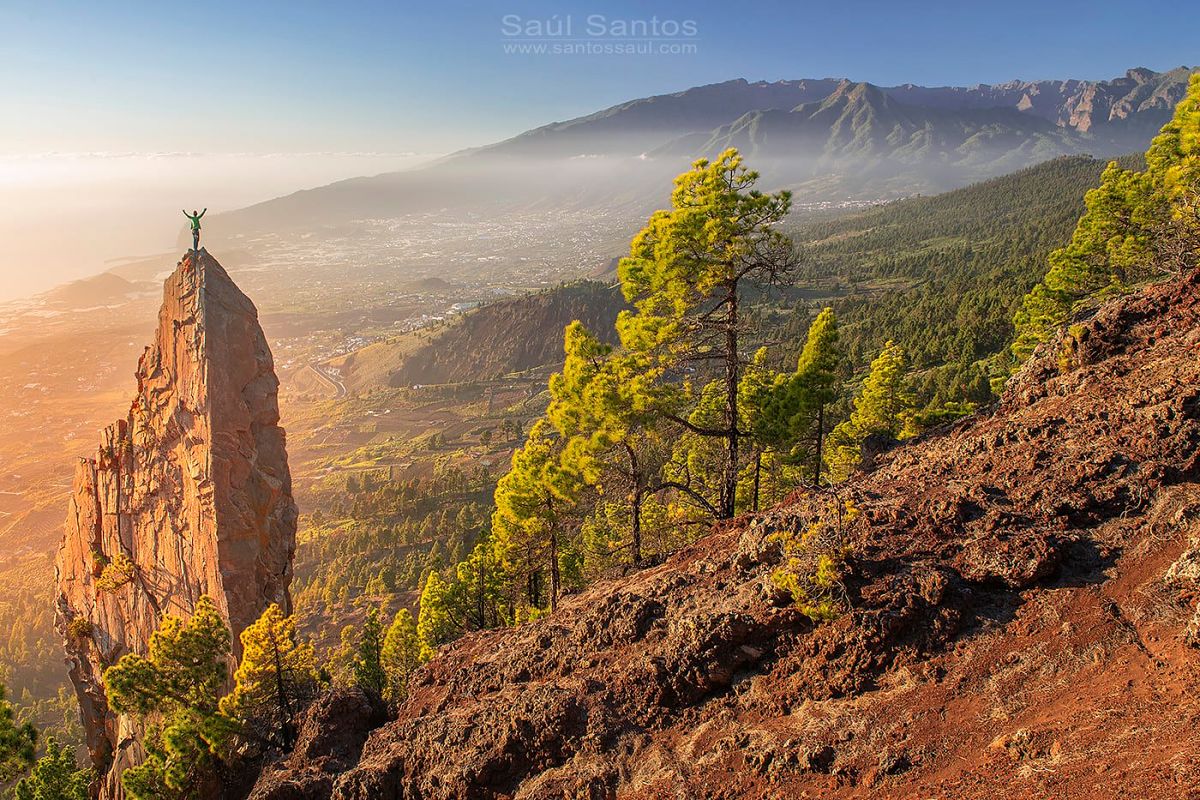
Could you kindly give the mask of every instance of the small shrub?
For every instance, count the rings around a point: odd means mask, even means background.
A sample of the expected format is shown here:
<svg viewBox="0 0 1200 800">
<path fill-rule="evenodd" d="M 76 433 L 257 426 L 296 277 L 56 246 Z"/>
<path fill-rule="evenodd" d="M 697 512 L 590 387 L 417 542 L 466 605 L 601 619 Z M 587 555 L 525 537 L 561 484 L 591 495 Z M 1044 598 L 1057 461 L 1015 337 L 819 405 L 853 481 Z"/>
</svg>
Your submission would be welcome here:
<svg viewBox="0 0 1200 800">
<path fill-rule="evenodd" d="M 849 604 L 842 578 L 849 549 L 847 534 L 849 526 L 860 512 L 852 503 L 833 495 L 827 506 L 803 532 L 788 530 L 773 534 L 772 539 L 781 543 L 785 562 L 771 575 L 773 584 L 789 593 L 799 610 L 815 622 L 822 622 L 834 619 L 847 609 Z"/>
<path fill-rule="evenodd" d="M 1085 325 L 1080 324 L 1073 324 L 1068 329 L 1066 334 L 1063 338 L 1062 344 L 1058 356 L 1058 365 L 1061 371 L 1066 372 L 1078 365 L 1079 353 L 1079 348 L 1086 331 Z"/>
<path fill-rule="evenodd" d="M 132 561 L 123 551 L 119 551 L 111 561 L 104 568 L 96 583 L 97 590 L 101 592 L 110 592 L 115 591 L 133 580 L 136 570 L 136 566 Z"/>
<path fill-rule="evenodd" d="M 92 636 L 93 626 L 91 622 L 85 618 L 81 617 L 75 617 L 68 623 L 66 628 L 67 636 L 70 640 L 77 641 L 88 639 Z"/>
</svg>

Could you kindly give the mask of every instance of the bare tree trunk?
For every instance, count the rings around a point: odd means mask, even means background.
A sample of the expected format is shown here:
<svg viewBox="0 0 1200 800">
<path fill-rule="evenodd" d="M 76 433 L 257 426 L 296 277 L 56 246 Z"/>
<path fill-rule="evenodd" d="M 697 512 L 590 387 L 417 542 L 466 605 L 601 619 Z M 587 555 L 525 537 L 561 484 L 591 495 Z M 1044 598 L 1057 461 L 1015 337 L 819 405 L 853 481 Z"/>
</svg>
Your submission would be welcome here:
<svg viewBox="0 0 1200 800">
<path fill-rule="evenodd" d="M 818 408 L 816 431 L 816 445 L 814 461 L 814 476 L 813 483 L 814 487 L 820 487 L 821 472 L 823 456 L 823 432 L 824 410 L 824 403 L 821 403 Z"/>
<path fill-rule="evenodd" d="M 558 558 L 558 536 L 557 531 L 551 533 L 550 544 L 551 588 L 550 603 L 552 611 L 557 609 L 557 604 L 560 588 L 560 578 Z"/>
<path fill-rule="evenodd" d="M 632 552 L 632 562 L 636 566 L 641 564 L 641 508 L 643 500 L 642 488 L 639 481 L 635 481 L 632 502 L 631 544 Z"/>
<path fill-rule="evenodd" d="M 626 442 L 625 447 L 630 463 L 630 476 L 633 486 L 631 508 L 632 512 L 631 531 L 631 538 L 632 560 L 635 566 L 640 565 L 642 556 L 641 515 L 644 492 L 643 487 L 643 479 L 635 450 Z"/>
<path fill-rule="evenodd" d="M 272 636 L 272 645 L 278 698 L 280 703 L 280 709 L 283 716 L 283 728 L 282 732 L 283 746 L 285 750 L 290 750 L 294 743 L 294 732 L 293 728 L 294 714 L 285 686 L 282 663 L 277 640 Z"/>
<path fill-rule="evenodd" d="M 725 340 L 726 419 L 728 424 L 726 462 L 720 496 L 719 512 L 722 519 L 732 518 L 735 514 L 739 446 L 738 415 L 739 362 L 738 353 L 738 301 L 737 286 L 734 282 L 728 289 L 728 310 L 725 325 Z"/>
<path fill-rule="evenodd" d="M 756 450 L 755 457 L 755 464 L 753 486 L 752 511 L 758 512 L 760 505 L 761 471 L 762 467 L 762 458 L 763 454 L 761 450 Z"/>
<path fill-rule="evenodd" d="M 478 623 L 479 630 L 486 628 L 485 611 L 485 578 L 486 574 L 483 553 L 481 553 L 479 558 L 478 577 L 477 607 Z"/>
<path fill-rule="evenodd" d="M 536 608 L 540 607 L 540 594 L 539 579 L 540 573 L 535 570 L 529 575 L 528 584 L 528 592 L 530 605 Z"/>
</svg>

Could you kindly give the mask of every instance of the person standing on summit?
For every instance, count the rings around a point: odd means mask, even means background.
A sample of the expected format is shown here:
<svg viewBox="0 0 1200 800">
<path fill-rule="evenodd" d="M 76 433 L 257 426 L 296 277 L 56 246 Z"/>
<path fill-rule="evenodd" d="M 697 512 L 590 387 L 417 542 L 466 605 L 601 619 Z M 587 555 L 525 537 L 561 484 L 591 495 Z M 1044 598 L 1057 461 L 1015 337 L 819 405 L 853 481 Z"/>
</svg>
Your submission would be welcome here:
<svg viewBox="0 0 1200 800">
<path fill-rule="evenodd" d="M 206 208 L 198 214 L 194 209 L 190 215 L 184 208 L 183 212 L 190 221 L 193 238 L 193 250 L 198 252 L 198 248 L 201 228 L 200 220 L 208 209 Z"/>
</svg>

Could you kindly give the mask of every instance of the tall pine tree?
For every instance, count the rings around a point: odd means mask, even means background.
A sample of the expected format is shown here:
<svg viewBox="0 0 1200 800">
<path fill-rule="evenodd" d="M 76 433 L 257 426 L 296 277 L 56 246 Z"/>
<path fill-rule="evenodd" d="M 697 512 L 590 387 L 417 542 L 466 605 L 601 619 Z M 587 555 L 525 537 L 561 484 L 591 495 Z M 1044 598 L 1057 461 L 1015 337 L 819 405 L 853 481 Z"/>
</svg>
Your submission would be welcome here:
<svg viewBox="0 0 1200 800">
<path fill-rule="evenodd" d="M 386 675 L 382 662 L 383 632 L 377 607 L 372 606 L 367 611 L 363 625 L 359 633 L 357 651 L 353 664 L 353 672 L 356 685 L 370 693 L 381 697 L 386 687 Z"/>
<path fill-rule="evenodd" d="M 566 356 L 563 371 L 552 376 L 549 385 L 551 400 L 546 416 L 566 441 L 561 461 L 568 473 L 597 488 L 607 500 L 627 503 L 630 510 L 629 550 L 631 563 L 640 564 L 643 556 L 642 509 L 646 498 L 655 491 L 664 448 L 655 426 L 659 419 L 657 399 L 663 394 L 656 383 L 661 373 L 642 355 L 630 353 L 615 354 L 577 321 L 566 327 L 564 342 Z"/>
<path fill-rule="evenodd" d="M 420 660 L 424 662 L 433 658 L 437 648 L 451 639 L 462 628 L 455 624 L 451 614 L 451 588 L 441 577 L 437 571 L 430 571 L 420 596 L 417 626 Z"/>
<path fill-rule="evenodd" d="M 298 640 L 294 617 L 285 615 L 278 604 L 271 604 L 256 621 L 241 633 L 242 657 L 234 676 L 234 689 L 220 701 L 220 711 L 239 726 L 247 738 L 290 750 L 295 743 L 298 716 L 315 694 L 317 686 L 317 672 L 312 644 Z"/>
<path fill-rule="evenodd" d="M 801 461 L 809 460 L 812 467 L 812 484 L 817 487 L 821 482 L 827 407 L 838 398 L 841 389 L 839 370 L 842 356 L 838 344 L 837 320 L 832 309 L 825 307 L 808 329 L 805 346 L 798 360 L 797 368 L 791 383 L 793 417 L 788 421 L 793 442 L 793 458 Z"/>
<path fill-rule="evenodd" d="M 527 608 L 537 609 L 543 606 L 543 578 L 549 574 L 549 606 L 556 608 L 561 587 L 559 557 L 562 538 L 568 534 L 580 482 L 578 476 L 562 467 L 563 441 L 547 420 L 543 419 L 534 424 L 523 447 L 514 453 L 510 470 L 498 482 L 494 497 L 496 505 L 492 525 L 496 554 L 507 573 L 518 581 L 525 581 Z"/>
<path fill-rule="evenodd" d="M 227 720 L 219 713 L 219 699 L 225 683 L 230 652 L 230 632 L 211 598 L 204 596 L 198 602 L 189 620 L 168 614 L 150 639 L 147 657 L 129 653 L 104 672 L 105 690 L 112 710 L 133 715 L 146 723 L 146 761 L 125 771 L 121 778 L 125 791 L 136 800 L 155 800 L 162 797 L 202 797 L 214 781 L 220 782 L 223 764 L 216 754 L 224 748 L 231 731 Z"/>
<path fill-rule="evenodd" d="M 630 352 L 650 354 L 664 367 L 677 369 L 710 368 L 721 374 L 722 404 L 720 421 L 709 425 L 697 425 L 686 415 L 665 411 L 669 418 L 693 434 L 720 439 L 724 452 L 715 516 L 726 519 L 735 513 L 742 432 L 739 428 L 739 389 L 745 358 L 743 350 L 750 322 L 743 309 L 745 292 L 753 285 L 767 285 L 785 281 L 799 261 L 791 241 L 776 229 L 791 207 L 789 192 L 767 195 L 753 189 L 759 175 L 745 167 L 737 150 L 730 149 L 711 162 L 702 158 L 675 180 L 671 209 L 656 212 L 631 244 L 630 256 L 620 261 L 618 271 L 625 296 L 637 310 L 623 313 L 617 323 L 623 345 Z"/>
<path fill-rule="evenodd" d="M 402 608 L 397 611 L 385 635 L 382 651 L 382 664 L 387 678 L 385 696 L 389 701 L 398 703 L 406 697 L 409 679 L 421 662 L 421 646 L 416 626 L 411 613 L 407 608 Z"/>
<path fill-rule="evenodd" d="M 895 439 L 905 435 L 906 422 L 913 411 L 913 399 L 906 389 L 907 370 L 903 349 L 889 340 L 880 354 L 871 364 L 869 372 L 857 397 L 850 418 L 837 426 L 830 436 L 828 459 L 835 478 L 843 478 L 862 461 L 862 447 L 868 437 L 879 435 Z"/>
</svg>

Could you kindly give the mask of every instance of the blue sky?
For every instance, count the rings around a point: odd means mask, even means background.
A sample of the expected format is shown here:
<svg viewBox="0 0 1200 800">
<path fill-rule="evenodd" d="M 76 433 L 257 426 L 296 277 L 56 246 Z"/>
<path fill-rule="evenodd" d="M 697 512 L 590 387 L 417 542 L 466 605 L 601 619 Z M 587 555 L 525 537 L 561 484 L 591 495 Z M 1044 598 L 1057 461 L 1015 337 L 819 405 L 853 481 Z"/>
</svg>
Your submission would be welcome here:
<svg viewBox="0 0 1200 800">
<path fill-rule="evenodd" d="M 0 20 L 0 154 L 58 151 L 188 152 L 441 152 L 500 139 L 541 123 L 574 117 L 627 99 L 733 78 L 764 79 L 841 76 L 881 83 L 967 84 L 1020 78 L 1108 78 L 1136 65 L 1161 69 L 1200 62 L 1200 48 L 1184 2 L 853 2 L 514 2 L 413 4 L 397 2 L 220 2 L 89 2 L 3 0 Z M 591 14 L 616 19 L 694 20 L 695 55 L 517 55 L 503 53 L 502 17 L 541 21 L 556 15 L 581 28 Z"/>
</svg>

